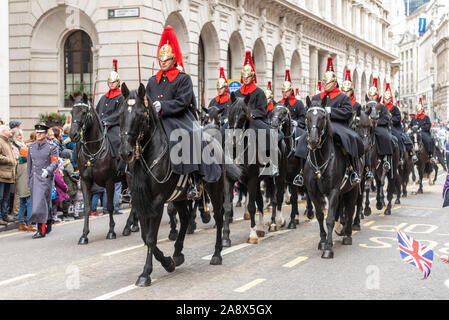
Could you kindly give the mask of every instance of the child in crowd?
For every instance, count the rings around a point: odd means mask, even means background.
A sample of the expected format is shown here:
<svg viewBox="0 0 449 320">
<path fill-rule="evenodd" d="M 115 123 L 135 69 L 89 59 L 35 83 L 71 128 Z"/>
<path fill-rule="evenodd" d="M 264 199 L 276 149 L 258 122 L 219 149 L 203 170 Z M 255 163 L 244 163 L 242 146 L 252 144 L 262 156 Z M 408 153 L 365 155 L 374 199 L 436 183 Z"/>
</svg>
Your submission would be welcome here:
<svg viewBox="0 0 449 320">
<path fill-rule="evenodd" d="M 77 190 L 75 198 L 74 209 L 74 218 L 76 219 L 80 219 L 81 217 L 82 212 L 83 208 L 83 194 L 81 188 L 81 183 L 80 179 L 78 179 L 77 184 Z"/>
</svg>

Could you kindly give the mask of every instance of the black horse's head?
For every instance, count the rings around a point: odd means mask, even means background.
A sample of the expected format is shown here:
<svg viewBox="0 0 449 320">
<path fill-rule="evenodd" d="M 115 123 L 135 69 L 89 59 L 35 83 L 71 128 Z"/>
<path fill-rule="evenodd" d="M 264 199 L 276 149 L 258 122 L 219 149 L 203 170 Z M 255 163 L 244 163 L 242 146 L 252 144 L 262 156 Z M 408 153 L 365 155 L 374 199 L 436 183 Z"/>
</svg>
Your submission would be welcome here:
<svg viewBox="0 0 449 320">
<path fill-rule="evenodd" d="M 121 143 L 119 152 L 122 160 L 128 163 L 132 162 L 134 160 L 139 139 L 141 139 L 145 129 L 148 125 L 148 121 L 150 114 L 155 113 L 152 103 L 149 97 L 146 96 L 145 86 L 141 83 L 138 90 L 129 91 L 125 83 L 123 83 L 121 89 L 122 93 L 125 98 L 120 108 L 120 135 Z"/>
<path fill-rule="evenodd" d="M 228 110 L 228 114 L 229 128 L 232 129 L 246 129 L 249 127 L 249 123 L 251 118 L 251 110 L 249 105 L 250 97 L 249 93 L 245 98 L 237 97 L 233 92 L 231 95 L 231 105 Z"/>
<path fill-rule="evenodd" d="M 365 109 L 367 113 L 369 112 L 370 119 L 373 121 L 373 125 L 376 126 L 380 116 L 380 109 L 379 105 L 382 98 L 383 97 L 379 97 L 378 100 L 371 100 L 367 95 L 365 96 L 366 104 Z"/>
<path fill-rule="evenodd" d="M 286 124 L 290 124 L 291 122 L 291 117 L 290 112 L 287 107 L 281 104 L 277 103 L 271 113 L 271 117 L 270 122 L 271 120 L 271 126 L 275 128 L 281 128 Z"/>
<path fill-rule="evenodd" d="M 369 151 L 371 144 L 371 139 L 373 131 L 372 122 L 370 118 L 370 115 L 372 111 L 371 107 L 358 106 L 354 112 L 354 116 L 353 123 L 355 130 L 361 138 L 363 142 L 364 148 L 365 153 Z"/>
<path fill-rule="evenodd" d="M 321 148 L 327 136 L 328 135 L 332 136 L 333 132 L 330 123 L 330 119 L 328 114 L 325 108 L 327 104 L 327 96 L 323 99 L 315 98 L 311 101 L 309 97 L 306 98 L 307 109 L 306 116 L 306 124 L 308 147 L 311 150 L 316 150 Z"/>
<path fill-rule="evenodd" d="M 81 133 L 87 121 L 89 113 L 91 107 L 86 94 L 82 94 L 84 95 L 80 95 L 73 97 L 71 94 L 70 99 L 73 104 L 71 113 L 72 117 L 72 122 L 70 132 L 69 134 L 71 139 L 74 143 L 78 143 L 81 137 Z"/>
<path fill-rule="evenodd" d="M 220 126 L 220 120 L 222 116 L 223 110 L 215 106 L 212 106 L 207 110 L 203 120 L 203 125 L 206 125 L 218 127 Z"/>
<path fill-rule="evenodd" d="M 414 150 L 417 154 L 419 152 L 422 147 L 422 140 L 421 129 L 418 125 L 414 125 L 411 129 L 411 137 L 413 142 Z"/>
</svg>

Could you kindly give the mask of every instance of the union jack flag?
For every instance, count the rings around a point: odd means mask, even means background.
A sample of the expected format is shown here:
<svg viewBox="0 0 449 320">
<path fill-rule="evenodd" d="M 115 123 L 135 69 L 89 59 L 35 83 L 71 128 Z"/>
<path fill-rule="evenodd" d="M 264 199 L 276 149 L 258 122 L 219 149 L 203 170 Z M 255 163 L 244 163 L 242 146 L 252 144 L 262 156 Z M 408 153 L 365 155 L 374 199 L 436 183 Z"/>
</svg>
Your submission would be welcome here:
<svg viewBox="0 0 449 320">
<path fill-rule="evenodd" d="M 416 267 L 424 274 L 424 278 L 421 280 L 424 280 L 428 278 L 430 274 L 433 260 L 434 252 L 416 240 L 399 230 L 397 232 L 398 241 L 398 245 L 403 261 Z"/>
</svg>

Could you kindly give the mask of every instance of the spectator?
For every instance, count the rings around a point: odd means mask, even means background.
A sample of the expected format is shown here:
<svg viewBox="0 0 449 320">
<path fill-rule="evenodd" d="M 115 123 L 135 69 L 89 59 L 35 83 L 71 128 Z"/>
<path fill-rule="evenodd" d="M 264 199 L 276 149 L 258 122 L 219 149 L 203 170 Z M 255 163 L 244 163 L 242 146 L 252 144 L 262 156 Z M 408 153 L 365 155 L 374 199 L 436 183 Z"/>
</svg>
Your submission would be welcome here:
<svg viewBox="0 0 449 320">
<path fill-rule="evenodd" d="M 30 221 L 38 224 L 38 231 L 33 235 L 33 239 L 44 238 L 47 233 L 47 223 L 51 232 L 51 226 L 52 220 L 49 216 L 52 190 L 54 174 L 58 166 L 58 151 L 56 146 L 48 141 L 46 132 L 51 131 L 45 124 L 39 124 L 35 126 L 36 133 L 36 142 L 32 143 L 29 147 L 27 162 L 28 182 L 28 187 L 30 188 L 31 196 L 32 214 Z"/>
<path fill-rule="evenodd" d="M 3 125 L 4 125 L 4 121 L 0 119 L 0 126 Z"/>
<path fill-rule="evenodd" d="M 77 180 L 74 176 L 74 170 L 73 166 L 71 162 L 72 153 L 67 148 L 61 153 L 61 157 L 63 161 L 64 170 L 63 173 L 63 178 L 68 188 L 67 194 L 69 195 L 69 199 L 65 200 L 63 203 L 63 215 L 66 219 L 68 216 L 68 209 L 72 203 L 74 204 L 77 191 Z"/>
<path fill-rule="evenodd" d="M 1 216 L 0 225 L 6 225 L 14 220 L 7 216 L 7 208 L 10 194 L 10 190 L 12 185 L 15 181 L 16 162 L 14 156 L 11 144 L 9 141 L 12 135 L 8 125 L 2 125 L 0 128 L 0 214 Z"/>
<path fill-rule="evenodd" d="M 49 129 L 50 133 L 52 130 L 53 134 L 51 141 L 58 147 L 59 154 L 60 153 L 61 153 L 63 149 L 62 140 L 62 134 L 61 130 L 57 127 L 52 127 L 50 131 Z M 50 135 L 51 137 L 51 134 Z"/>
<path fill-rule="evenodd" d="M 64 169 L 62 160 L 59 160 L 59 165 L 55 172 L 55 176 L 54 179 L 56 191 L 57 196 L 56 199 L 52 200 L 53 204 L 53 222 L 60 222 L 60 221 L 57 216 L 57 213 L 58 209 L 64 210 L 63 209 L 63 202 L 68 199 L 69 199 L 69 197 L 67 193 L 68 189 L 68 187 L 64 181 L 63 176 L 63 171 Z"/>
<path fill-rule="evenodd" d="M 78 179 L 77 184 L 77 192 L 75 197 L 74 212 L 74 218 L 76 219 L 80 219 L 81 217 L 82 212 L 83 208 L 83 194 L 81 188 L 81 183 L 80 179 Z"/>
<path fill-rule="evenodd" d="M 12 120 L 11 122 L 10 120 L 9 126 L 12 131 L 14 129 L 17 128 L 21 129 L 21 122 L 16 120 Z"/>
<path fill-rule="evenodd" d="M 97 212 L 98 203 L 105 191 L 105 189 L 104 188 L 99 186 L 95 183 L 93 183 L 91 190 L 92 197 L 91 200 L 90 216 L 103 216 L 103 214 Z"/>
<path fill-rule="evenodd" d="M 26 146 L 23 142 L 23 132 L 20 128 L 16 126 L 11 130 L 12 136 L 11 141 L 12 139 L 12 143 L 13 153 L 16 160 L 16 179 L 14 185 L 14 197 L 12 203 L 13 203 L 12 212 L 14 218 L 17 218 L 19 214 L 20 204 L 20 198 L 17 194 L 17 179 L 18 181 L 17 169 L 19 164 L 19 160 L 21 148 L 26 147 Z"/>
<path fill-rule="evenodd" d="M 69 124 L 67 125 L 66 123 L 63 128 L 62 142 L 66 149 L 74 150 L 75 144 L 71 141 L 70 134 L 71 125 Z"/>
<path fill-rule="evenodd" d="M 120 207 L 120 197 L 122 190 L 122 183 L 118 182 L 114 184 L 113 206 L 113 214 L 115 215 L 119 215 L 123 213 L 119 211 Z M 107 192 L 105 189 L 103 200 L 103 214 L 109 213 L 107 207 Z"/>
<path fill-rule="evenodd" d="M 25 141 L 25 143 L 27 146 L 32 143 L 36 141 L 36 132 L 31 132 L 28 140 Z"/>
<path fill-rule="evenodd" d="M 18 216 L 19 224 L 18 231 L 24 231 L 33 232 L 38 230 L 30 223 L 31 215 L 32 215 L 31 206 L 30 190 L 27 186 L 27 165 L 28 147 L 22 142 L 23 138 L 23 132 L 18 128 L 16 128 L 12 130 L 13 132 L 13 145 L 19 149 L 19 154 L 17 167 L 16 174 L 16 179 L 15 188 L 16 196 L 19 200 L 19 207 Z M 25 210 L 27 214 L 27 221 L 28 225 L 25 224 L 24 216 Z"/>
</svg>

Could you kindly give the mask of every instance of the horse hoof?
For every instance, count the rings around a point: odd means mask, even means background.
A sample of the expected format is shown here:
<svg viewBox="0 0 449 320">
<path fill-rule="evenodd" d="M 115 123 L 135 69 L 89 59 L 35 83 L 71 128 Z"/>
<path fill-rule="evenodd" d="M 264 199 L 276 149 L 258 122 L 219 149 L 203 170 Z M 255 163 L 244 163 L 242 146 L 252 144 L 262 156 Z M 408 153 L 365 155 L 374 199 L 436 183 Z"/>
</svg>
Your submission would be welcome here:
<svg viewBox="0 0 449 320">
<path fill-rule="evenodd" d="M 151 278 L 149 277 L 139 276 L 138 280 L 136 281 L 135 285 L 139 287 L 147 287 L 151 285 Z"/>
<path fill-rule="evenodd" d="M 286 224 L 286 220 L 283 220 L 279 227 L 279 229 L 282 228 L 284 228 Z"/>
<path fill-rule="evenodd" d="M 418 194 L 423 194 L 423 190 L 421 189 L 419 189 L 417 193 Z"/>
<path fill-rule="evenodd" d="M 400 204 L 401 204 L 400 200 L 398 199 L 396 199 L 395 204 L 399 205 Z"/>
<path fill-rule="evenodd" d="M 174 256 L 173 259 L 176 266 L 177 267 L 183 264 L 185 260 L 185 259 L 183 254 L 178 255 L 180 256 Z"/>
<path fill-rule="evenodd" d="M 360 231 L 361 229 L 360 225 L 358 224 L 354 224 L 352 228 L 353 231 Z"/>
<path fill-rule="evenodd" d="M 383 204 L 379 202 L 376 204 L 376 209 L 379 210 L 381 210 L 383 208 Z"/>
<path fill-rule="evenodd" d="M 314 217 L 314 212 L 311 210 L 307 210 L 306 213 L 307 218 L 310 220 L 312 220 Z"/>
<path fill-rule="evenodd" d="M 291 221 L 288 226 L 288 229 L 296 229 L 296 225 L 294 221 Z"/>
<path fill-rule="evenodd" d="M 131 229 L 129 228 L 125 228 L 123 231 L 122 235 L 125 236 L 130 236 L 131 234 Z"/>
<path fill-rule="evenodd" d="M 211 265 L 222 265 L 222 257 L 220 256 L 213 256 L 210 262 Z"/>
<path fill-rule="evenodd" d="M 402 197 L 405 198 L 407 198 L 407 193 L 403 193 Z"/>
<path fill-rule="evenodd" d="M 325 259 L 333 259 L 334 255 L 333 251 L 331 250 L 324 250 L 323 255 L 322 253 L 322 258 Z"/>
<path fill-rule="evenodd" d="M 391 209 L 386 209 L 384 213 L 384 215 L 391 215 Z"/>
<path fill-rule="evenodd" d="M 169 234 L 168 239 L 172 241 L 176 241 L 178 235 L 178 231 L 174 230 L 176 231 L 171 231 Z"/>
<path fill-rule="evenodd" d="M 278 229 L 277 225 L 273 224 L 271 226 L 270 224 L 269 232 L 274 232 L 278 231 Z"/>
<path fill-rule="evenodd" d="M 361 220 L 365 219 L 365 217 L 363 213 L 360 214 L 360 219 L 363 219 Z"/>
<path fill-rule="evenodd" d="M 243 217 L 245 221 L 246 220 L 250 220 L 251 217 L 249 213 L 245 213 Z"/>
<path fill-rule="evenodd" d="M 337 231 L 336 229 L 334 230 L 337 235 L 339 236 L 343 236 L 344 234 L 344 230 L 343 227 L 341 231 Z"/>
<path fill-rule="evenodd" d="M 258 244 L 258 238 L 249 238 L 247 242 L 250 244 Z"/>
<path fill-rule="evenodd" d="M 352 238 L 350 237 L 345 237 L 344 239 L 343 237 L 342 244 L 345 245 L 352 245 Z"/>
<path fill-rule="evenodd" d="M 257 230 L 256 233 L 258 237 L 264 237 L 265 235 L 265 231 L 261 230 Z"/>
<path fill-rule="evenodd" d="M 233 218 L 231 218 L 233 217 L 229 218 L 229 224 L 232 224 L 233 222 Z"/>
<path fill-rule="evenodd" d="M 106 239 L 111 240 L 116 239 L 116 234 L 112 232 L 110 232 L 109 234 L 108 232 Z"/>
<path fill-rule="evenodd" d="M 320 242 L 318 246 L 318 250 L 322 251 L 325 250 L 325 242 Z"/>
<path fill-rule="evenodd" d="M 133 232 L 139 232 L 140 230 L 139 226 L 137 225 L 133 225 L 131 228 L 131 232 L 135 233 Z"/>
<path fill-rule="evenodd" d="M 196 226 L 189 225 L 187 229 L 186 234 L 190 234 L 188 235 L 194 234 L 194 232 L 196 228 Z"/>
<path fill-rule="evenodd" d="M 300 222 L 299 218 L 295 218 L 294 222 L 295 220 L 295 224 L 300 224 Z"/>
<path fill-rule="evenodd" d="M 225 247 L 231 247 L 231 240 L 222 240 L 222 246 Z"/>
<path fill-rule="evenodd" d="M 364 210 L 364 215 L 368 217 L 369 216 L 370 216 L 372 212 L 371 213 L 371 209 L 372 208 L 368 207 Z"/>
<path fill-rule="evenodd" d="M 201 218 L 203 223 L 206 224 L 210 222 L 211 218 L 210 212 L 208 210 L 207 212 L 201 213 Z"/>
<path fill-rule="evenodd" d="M 174 260 L 170 257 L 167 258 L 167 263 L 164 264 L 164 262 L 162 265 L 167 272 L 171 273 L 175 271 L 175 264 Z"/>
<path fill-rule="evenodd" d="M 88 243 L 88 238 L 86 237 L 81 237 L 78 243 L 80 245 L 87 245 Z"/>
</svg>

